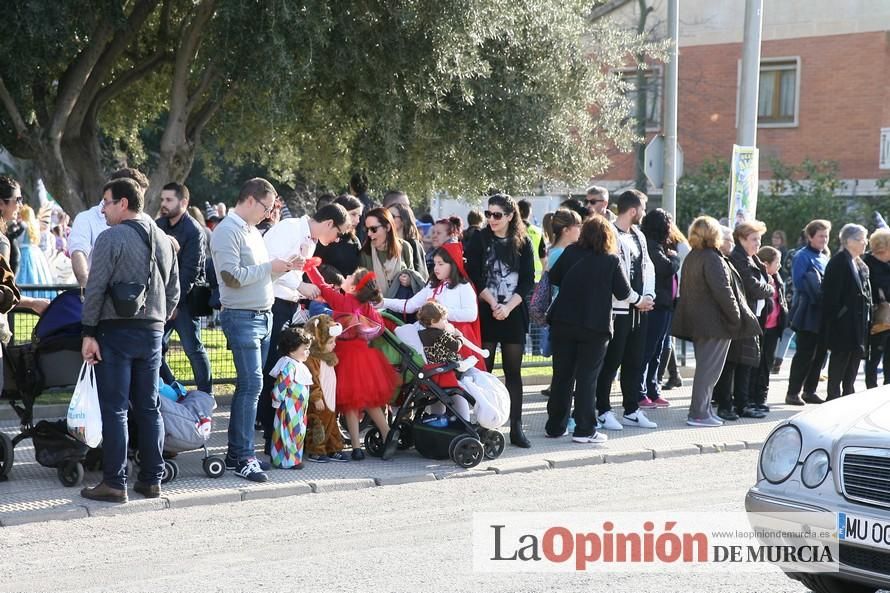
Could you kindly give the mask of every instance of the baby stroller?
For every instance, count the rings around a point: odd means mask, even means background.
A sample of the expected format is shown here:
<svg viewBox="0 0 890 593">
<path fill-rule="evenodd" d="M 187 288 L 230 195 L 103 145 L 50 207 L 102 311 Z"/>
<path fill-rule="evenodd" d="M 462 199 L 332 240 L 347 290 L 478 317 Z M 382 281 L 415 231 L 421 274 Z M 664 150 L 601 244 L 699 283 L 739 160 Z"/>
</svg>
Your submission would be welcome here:
<svg viewBox="0 0 890 593">
<path fill-rule="evenodd" d="M 201 391 L 193 390 L 176 401 L 164 396 L 159 397 L 161 414 L 164 426 L 164 472 L 160 481 L 165 484 L 179 477 L 179 466 L 173 457 L 180 453 L 203 449 L 203 470 L 210 478 L 218 478 L 225 474 L 225 464 L 223 458 L 209 455 L 206 444 L 210 437 L 212 412 L 216 409 L 217 405 L 213 396 Z M 128 422 L 131 446 L 136 444 L 136 426 L 134 422 Z M 138 449 L 131 450 L 131 459 L 138 464 L 140 460 Z"/>
<path fill-rule="evenodd" d="M 0 480 L 6 480 L 14 462 L 14 448 L 23 440 L 33 437 L 36 429 L 33 423 L 33 407 L 36 399 L 46 388 L 63 387 L 74 387 L 83 361 L 81 354 L 81 329 L 82 307 L 79 289 L 71 289 L 63 292 L 53 299 L 33 329 L 30 342 L 3 346 L 4 387 L 0 399 L 7 400 L 20 419 L 21 432 L 12 439 L 0 432 Z M 41 432 L 38 438 L 43 440 L 41 445 L 46 450 L 58 445 L 66 450 L 69 446 L 61 440 L 52 438 L 48 432 Z M 17 312 L 13 315 L 28 315 L 29 313 Z M 42 431 L 51 430 L 44 426 Z"/>
<path fill-rule="evenodd" d="M 388 328 L 380 338 L 385 344 L 375 344 L 385 351 L 391 360 L 397 359 L 397 366 L 404 382 L 394 403 L 398 406 L 390 425 L 389 433 L 385 441 L 376 427 L 372 427 L 365 435 L 365 448 L 370 455 L 390 459 L 397 449 L 407 449 L 413 446 L 424 457 L 435 459 L 450 459 L 461 467 L 473 468 L 486 459 L 497 459 L 505 449 L 505 438 L 500 431 L 481 427 L 462 417 L 455 407 L 455 398 L 464 398 L 471 406 L 476 403 L 475 398 L 460 387 L 441 387 L 434 378 L 458 369 L 459 363 L 426 366 L 421 347 L 416 350 Z M 425 409 L 436 402 L 444 406 L 447 425 L 425 422 Z M 415 325 L 403 325 L 393 316 L 383 313 L 388 325 L 409 339 L 413 336 L 419 345 Z"/>
<path fill-rule="evenodd" d="M 42 466 L 57 469 L 57 475 L 60 481 L 64 486 L 73 487 L 82 483 L 84 475 L 84 466 L 83 462 L 89 452 L 90 448 L 69 434 L 66 419 L 54 421 L 41 420 L 31 429 L 30 434 L 34 447 L 36 460 Z"/>
</svg>

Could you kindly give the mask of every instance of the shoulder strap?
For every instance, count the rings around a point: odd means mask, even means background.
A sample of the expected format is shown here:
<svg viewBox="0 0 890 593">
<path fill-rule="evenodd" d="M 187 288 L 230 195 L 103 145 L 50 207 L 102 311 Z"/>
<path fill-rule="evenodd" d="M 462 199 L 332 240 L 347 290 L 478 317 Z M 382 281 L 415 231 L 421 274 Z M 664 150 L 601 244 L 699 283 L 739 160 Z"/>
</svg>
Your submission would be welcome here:
<svg viewBox="0 0 890 593">
<path fill-rule="evenodd" d="M 121 223 L 133 229 L 138 233 L 149 248 L 150 252 L 148 279 L 146 286 L 148 287 L 151 285 L 152 273 L 155 262 L 155 245 L 149 232 L 144 229 L 141 225 L 132 220 L 126 220 Z"/>
</svg>

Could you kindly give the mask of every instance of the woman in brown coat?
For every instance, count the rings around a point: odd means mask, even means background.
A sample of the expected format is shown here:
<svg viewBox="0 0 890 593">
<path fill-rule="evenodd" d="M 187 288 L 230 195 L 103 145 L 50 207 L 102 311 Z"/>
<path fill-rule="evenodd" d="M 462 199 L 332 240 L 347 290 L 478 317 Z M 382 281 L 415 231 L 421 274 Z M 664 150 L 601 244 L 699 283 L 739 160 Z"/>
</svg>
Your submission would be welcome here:
<svg viewBox="0 0 890 593">
<path fill-rule="evenodd" d="M 696 370 L 693 382 L 692 397 L 687 422 L 691 426 L 710 427 L 722 425 L 722 421 L 713 415 L 710 405 L 714 387 L 722 371 L 732 339 L 759 334 L 759 323 L 744 301 L 744 291 L 740 278 L 718 251 L 722 238 L 721 226 L 713 217 L 704 216 L 696 219 L 689 228 L 689 242 L 692 250 L 683 262 L 679 299 L 672 325 L 672 335 L 695 342 Z"/>
</svg>

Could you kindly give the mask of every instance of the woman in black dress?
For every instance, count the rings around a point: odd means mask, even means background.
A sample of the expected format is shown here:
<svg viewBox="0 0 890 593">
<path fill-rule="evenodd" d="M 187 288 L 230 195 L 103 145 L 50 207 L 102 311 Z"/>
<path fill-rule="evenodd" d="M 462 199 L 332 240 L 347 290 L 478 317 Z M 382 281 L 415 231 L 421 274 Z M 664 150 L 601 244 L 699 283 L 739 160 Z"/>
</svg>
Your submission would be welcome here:
<svg viewBox="0 0 890 593">
<path fill-rule="evenodd" d="M 486 362 L 489 370 L 493 368 L 496 346 L 500 344 L 505 381 L 511 400 L 511 443 L 522 448 L 530 447 L 530 443 L 524 434 L 521 421 L 523 399 L 521 369 L 524 348 L 529 326 L 528 300 L 534 285 L 534 270 L 532 246 L 518 213 L 516 202 L 509 195 L 497 194 L 490 197 L 485 215 L 489 225 L 474 235 L 466 250 L 467 270 L 479 293 L 479 312 L 483 348 L 488 348 L 491 354 Z"/>
</svg>

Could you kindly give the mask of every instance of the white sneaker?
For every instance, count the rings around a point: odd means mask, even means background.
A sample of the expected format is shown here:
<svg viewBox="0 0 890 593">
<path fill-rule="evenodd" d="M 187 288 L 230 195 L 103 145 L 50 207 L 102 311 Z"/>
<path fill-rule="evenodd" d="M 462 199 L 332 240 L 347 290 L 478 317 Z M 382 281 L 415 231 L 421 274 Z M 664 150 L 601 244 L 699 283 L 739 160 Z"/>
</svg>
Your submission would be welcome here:
<svg viewBox="0 0 890 593">
<path fill-rule="evenodd" d="M 608 436 L 599 432 L 597 432 L 590 436 L 580 437 L 572 437 L 572 441 L 576 443 L 589 444 L 603 444 L 608 440 Z"/>
<path fill-rule="evenodd" d="M 614 430 L 623 430 L 623 426 L 617 419 L 611 410 L 604 413 L 597 418 L 598 422 L 597 429 Z"/>
<path fill-rule="evenodd" d="M 642 410 L 638 410 L 630 415 L 626 414 L 622 416 L 621 423 L 627 426 L 633 426 L 635 427 L 652 429 L 657 428 L 657 424 L 648 419 Z"/>
<path fill-rule="evenodd" d="M 685 423 L 690 426 L 699 427 L 718 427 L 723 426 L 723 422 L 721 420 L 711 417 L 706 418 L 697 419 L 693 418 L 688 418 Z"/>
</svg>

